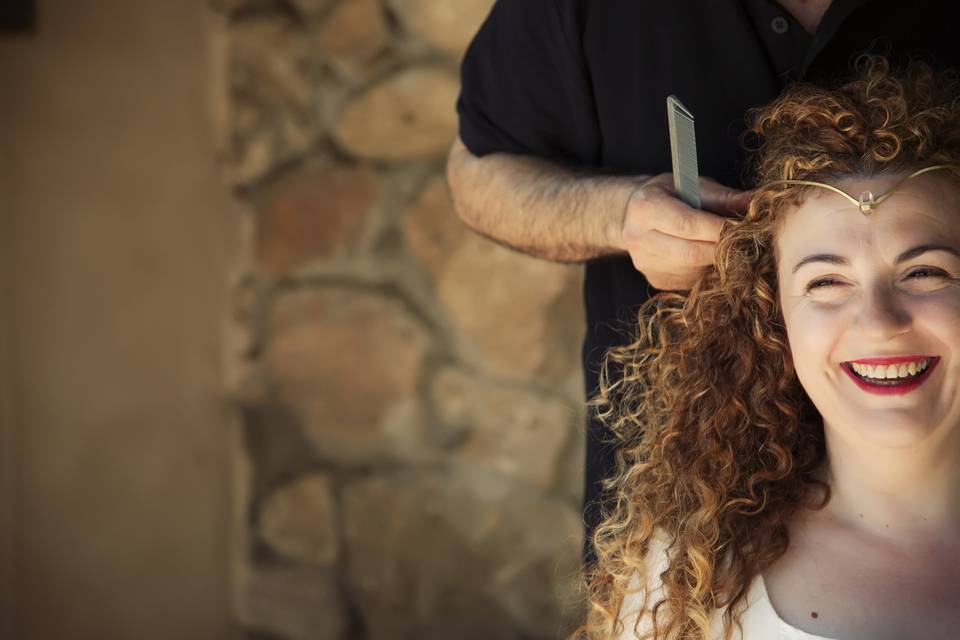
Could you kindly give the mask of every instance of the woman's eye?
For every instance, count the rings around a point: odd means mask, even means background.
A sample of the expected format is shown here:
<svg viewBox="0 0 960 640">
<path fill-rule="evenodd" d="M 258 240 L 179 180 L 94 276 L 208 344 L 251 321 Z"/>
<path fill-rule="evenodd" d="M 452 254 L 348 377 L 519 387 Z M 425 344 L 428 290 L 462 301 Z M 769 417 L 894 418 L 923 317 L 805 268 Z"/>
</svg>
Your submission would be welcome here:
<svg viewBox="0 0 960 640">
<path fill-rule="evenodd" d="M 805 291 L 809 292 L 815 289 L 819 289 L 831 287 L 840 284 L 842 284 L 837 281 L 829 278 L 822 278 L 813 281 L 807 285 Z"/>
<path fill-rule="evenodd" d="M 914 276 L 918 276 L 919 278 L 938 277 L 942 277 L 946 275 L 944 271 L 934 268 L 926 268 L 919 268 L 911 272 L 907 276 L 907 278 L 915 279 Z"/>
<path fill-rule="evenodd" d="M 948 277 L 945 271 L 935 268 L 925 267 L 916 269 L 907 274 L 906 279 L 916 280 L 921 279 L 941 278 Z M 844 283 L 831 278 L 820 278 L 809 283 L 805 289 L 805 292 L 810 292 L 819 289 L 825 289 L 843 285 Z"/>
</svg>

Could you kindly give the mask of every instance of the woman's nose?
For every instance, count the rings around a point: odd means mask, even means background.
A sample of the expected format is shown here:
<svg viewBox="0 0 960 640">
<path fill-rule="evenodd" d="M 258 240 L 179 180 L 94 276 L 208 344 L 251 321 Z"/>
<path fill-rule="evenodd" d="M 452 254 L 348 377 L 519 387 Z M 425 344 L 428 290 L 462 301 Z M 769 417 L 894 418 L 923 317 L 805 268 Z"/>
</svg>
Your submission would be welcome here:
<svg viewBox="0 0 960 640">
<path fill-rule="evenodd" d="M 870 290 L 862 299 L 862 303 L 857 315 L 857 326 L 869 336 L 881 340 L 900 334 L 908 330 L 912 324 L 912 316 L 903 302 L 902 298 L 893 287 L 885 286 L 877 286 Z"/>
</svg>

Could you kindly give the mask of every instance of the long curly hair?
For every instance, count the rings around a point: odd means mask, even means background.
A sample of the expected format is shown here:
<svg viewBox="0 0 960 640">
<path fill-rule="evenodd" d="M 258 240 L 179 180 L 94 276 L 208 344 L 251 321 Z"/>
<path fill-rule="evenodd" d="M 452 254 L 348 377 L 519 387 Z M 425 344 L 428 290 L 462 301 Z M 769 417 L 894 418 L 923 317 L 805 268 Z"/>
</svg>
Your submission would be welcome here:
<svg viewBox="0 0 960 640">
<path fill-rule="evenodd" d="M 664 596 L 652 609 L 656 623 L 646 639 L 707 639 L 713 610 L 723 609 L 724 638 L 730 640 L 735 624 L 742 634 L 741 614 L 752 579 L 786 552 L 789 542 L 787 524 L 801 508 L 821 509 L 830 501 L 830 489 L 818 474 L 826 458 L 822 419 L 795 375 L 778 297 L 775 239 L 784 210 L 800 204 L 812 187 L 772 185 L 756 190 L 744 217 L 726 220 L 716 250 L 716 266 L 708 269 L 688 293 L 661 292 L 639 308 L 633 342 L 605 353 L 598 392 L 586 405 L 610 429 L 615 447 L 615 473 L 603 483 L 609 499 L 602 505 L 601 522 L 590 539 L 597 558 L 582 573 L 587 608 L 585 620 L 569 638 L 594 640 L 616 638 L 624 629 L 618 616 L 633 575 L 638 574 L 646 585 L 646 557 L 658 529 L 669 539 L 667 570 L 660 575 Z M 916 59 L 893 71 L 885 57 L 865 54 L 854 60 L 849 76 L 826 87 L 805 83 L 793 85 L 771 104 L 748 112 L 744 141 L 752 152 L 752 180 L 758 185 L 781 179 L 828 181 L 852 175 L 871 176 L 910 171 L 935 163 L 960 162 L 960 82 L 953 71 L 938 71 Z"/>
</svg>

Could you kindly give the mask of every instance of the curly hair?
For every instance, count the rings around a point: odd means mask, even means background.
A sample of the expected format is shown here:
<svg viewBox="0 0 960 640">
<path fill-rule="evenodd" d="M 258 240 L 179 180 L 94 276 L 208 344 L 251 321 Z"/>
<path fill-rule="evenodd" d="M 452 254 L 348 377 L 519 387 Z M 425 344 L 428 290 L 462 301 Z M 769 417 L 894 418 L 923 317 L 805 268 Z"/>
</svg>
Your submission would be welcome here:
<svg viewBox="0 0 960 640">
<path fill-rule="evenodd" d="M 795 375 L 778 297 L 775 240 L 784 210 L 801 203 L 811 186 L 757 188 L 743 217 L 726 220 L 716 250 L 716 265 L 708 269 L 688 293 L 661 292 L 639 308 L 632 343 L 608 350 L 603 360 L 599 392 L 586 403 L 613 434 L 615 473 L 602 484 L 610 498 L 602 505 L 601 522 L 590 539 L 597 558 L 582 573 L 587 608 L 585 620 L 569 638 L 605 640 L 623 633 L 619 614 L 631 581 L 637 574 L 645 584 L 648 554 L 657 530 L 669 539 L 669 564 L 660 577 L 664 596 L 652 609 L 655 623 L 647 639 L 707 639 L 713 610 L 723 609 L 724 639 L 731 639 L 735 623 L 742 635 L 741 614 L 752 579 L 786 552 L 789 541 L 787 524 L 802 506 L 821 510 L 830 501 L 830 488 L 817 474 L 826 457 L 822 419 Z M 938 71 L 916 59 L 893 71 L 885 57 L 865 54 L 854 60 L 850 76 L 826 86 L 795 84 L 769 105 L 748 112 L 744 143 L 755 140 L 751 170 L 754 185 L 783 179 L 825 181 L 854 175 L 867 177 L 913 170 L 935 163 L 960 162 L 960 82 L 951 70 Z"/>
</svg>

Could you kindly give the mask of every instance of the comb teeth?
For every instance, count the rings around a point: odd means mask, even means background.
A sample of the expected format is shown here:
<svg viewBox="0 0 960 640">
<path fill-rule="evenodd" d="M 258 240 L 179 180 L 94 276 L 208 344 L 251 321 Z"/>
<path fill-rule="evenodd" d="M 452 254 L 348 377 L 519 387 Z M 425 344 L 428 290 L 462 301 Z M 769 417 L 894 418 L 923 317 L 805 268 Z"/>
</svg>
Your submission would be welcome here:
<svg viewBox="0 0 960 640">
<path fill-rule="evenodd" d="M 699 189 L 699 175 L 695 134 L 694 116 L 672 95 L 667 98 L 668 116 L 675 191 L 680 198 L 690 206 L 699 209 L 701 205 Z"/>
</svg>

